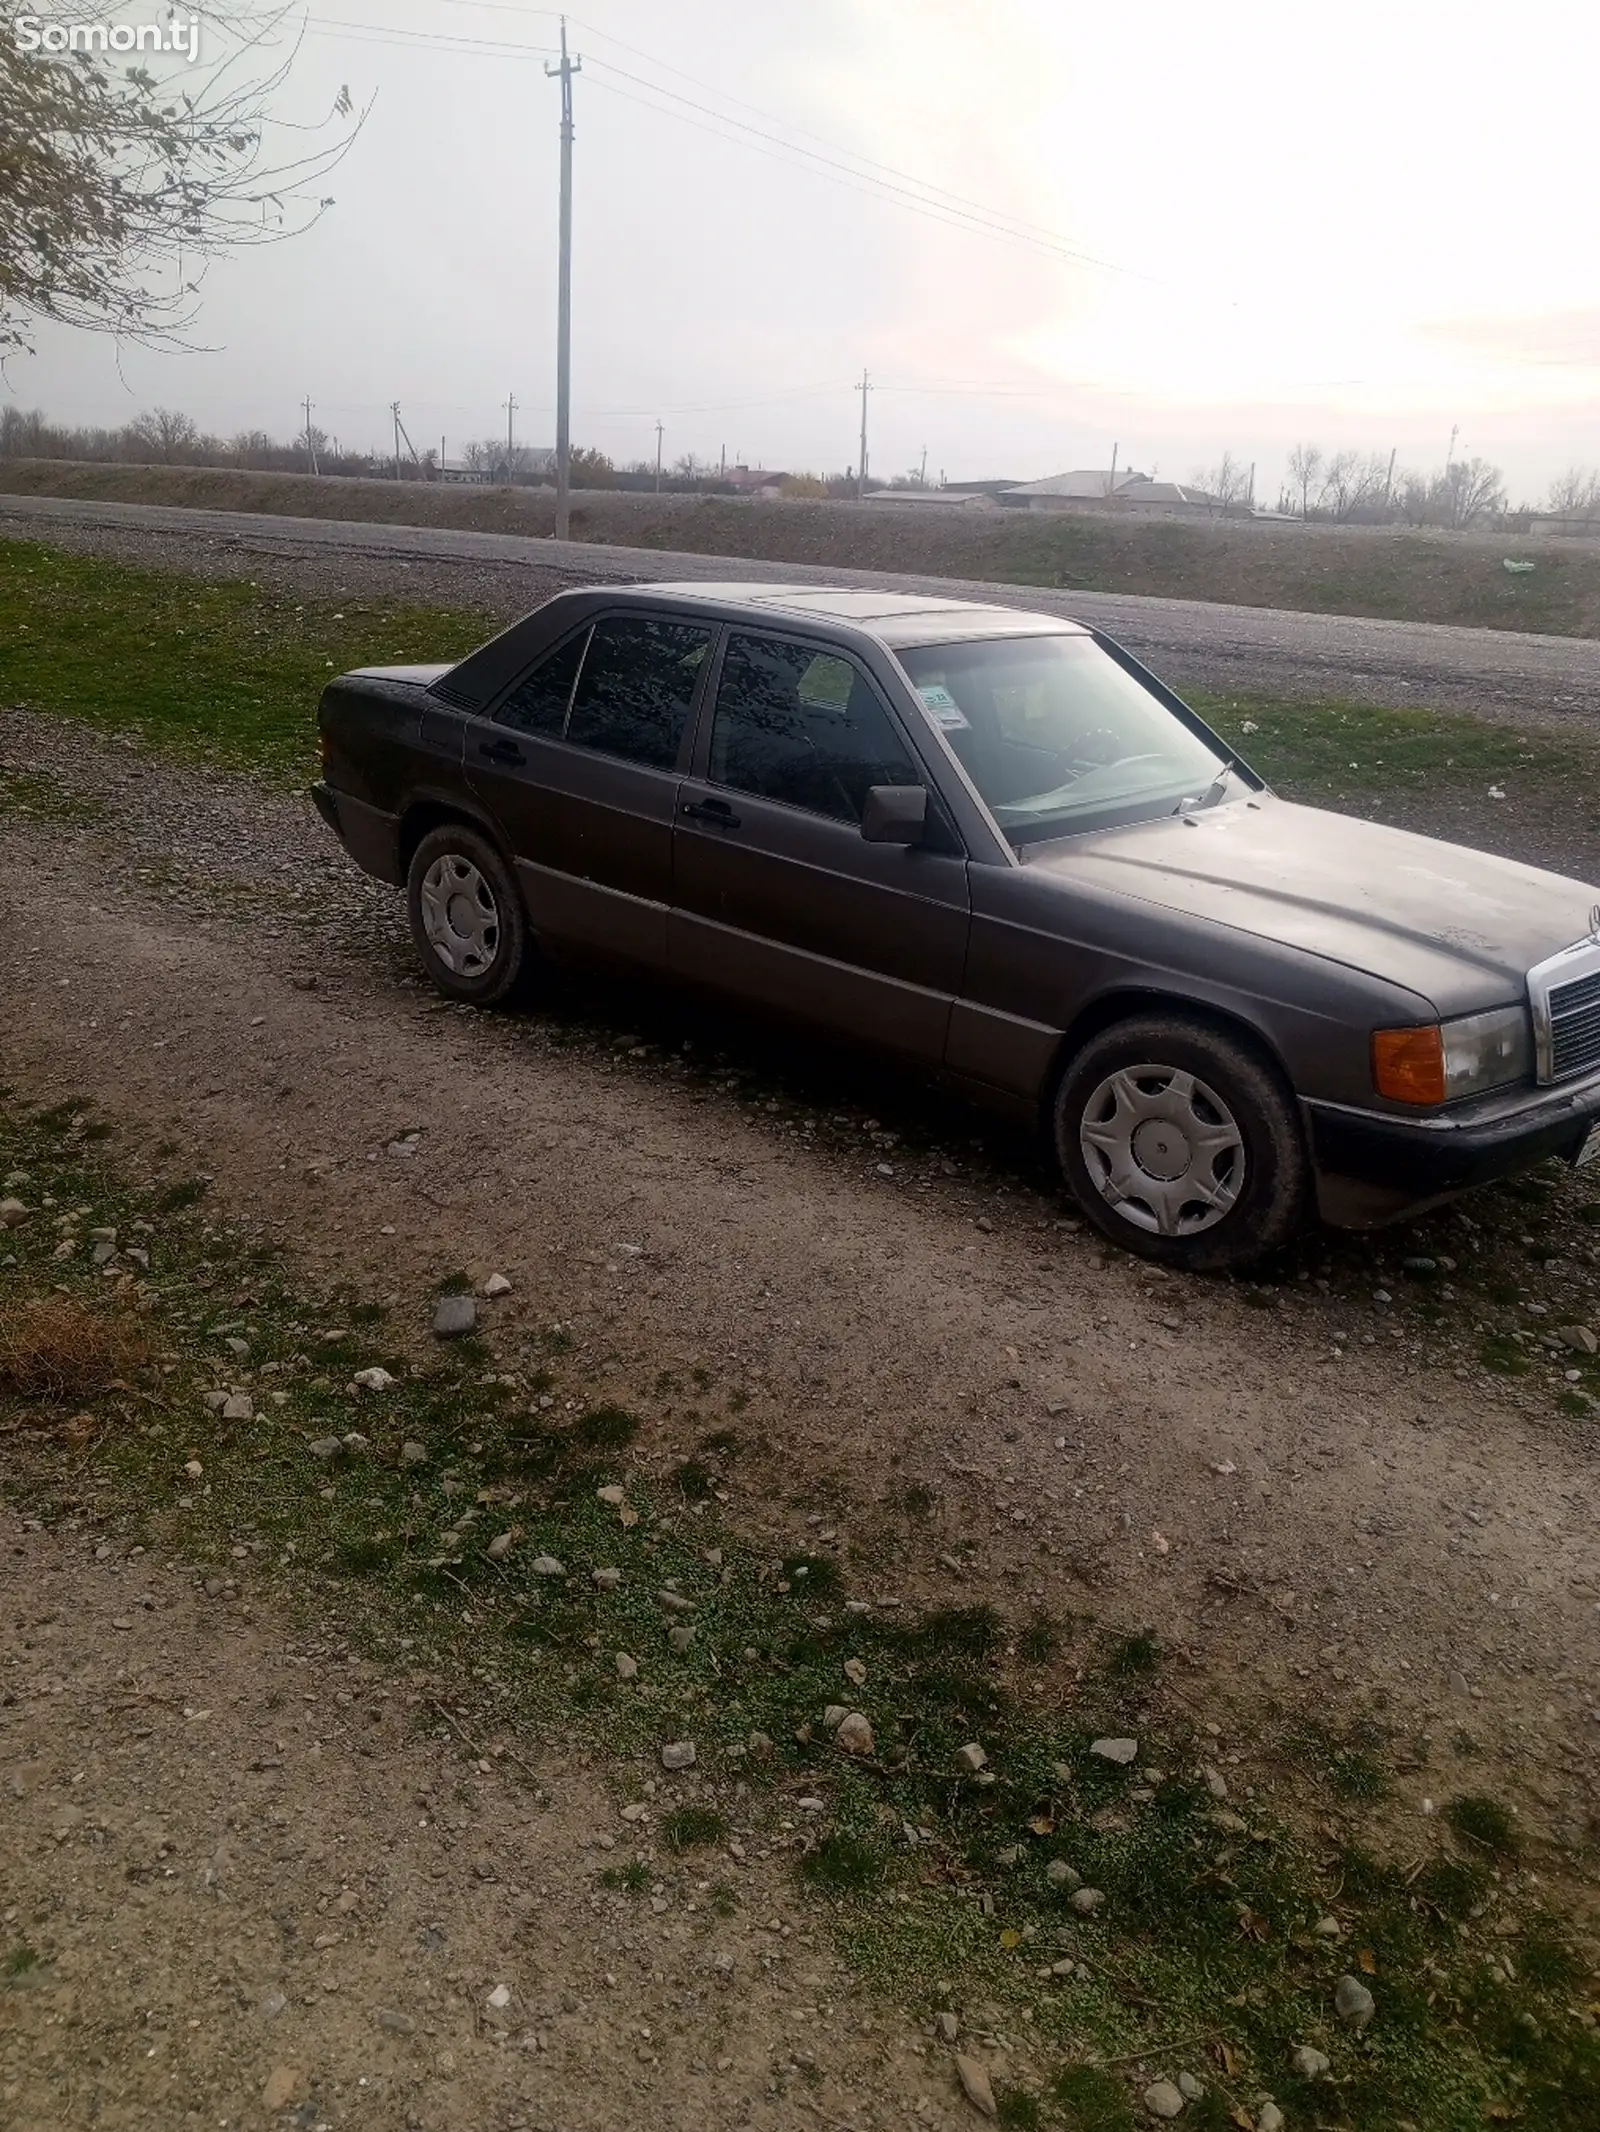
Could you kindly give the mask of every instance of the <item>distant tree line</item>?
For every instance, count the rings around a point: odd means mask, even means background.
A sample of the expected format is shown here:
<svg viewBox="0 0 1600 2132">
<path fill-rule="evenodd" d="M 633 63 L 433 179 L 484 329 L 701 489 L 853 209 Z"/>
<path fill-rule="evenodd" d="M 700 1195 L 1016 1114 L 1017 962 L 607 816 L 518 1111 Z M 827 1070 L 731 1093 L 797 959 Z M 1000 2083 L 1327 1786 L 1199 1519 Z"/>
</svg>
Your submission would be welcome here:
<svg viewBox="0 0 1600 2132">
<path fill-rule="evenodd" d="M 37 458 L 76 462 L 175 465 L 248 470 L 326 474 L 366 478 L 435 481 L 442 478 L 437 450 L 432 445 L 415 456 L 345 450 L 318 425 L 283 441 L 260 429 L 241 430 L 226 439 L 205 431 L 186 412 L 165 408 L 150 409 L 119 428 L 66 425 L 50 421 L 41 411 L 0 405 L 0 458 Z M 578 446 L 570 454 L 573 488 L 734 495 L 739 488 L 711 463 L 686 453 L 658 473 L 653 459 L 618 464 L 600 450 Z M 494 485 L 535 486 L 553 481 L 553 454 L 493 436 L 464 443 L 459 463 Z M 848 473 L 823 476 L 795 472 L 781 477 L 784 496 L 824 499 L 853 496 L 855 487 Z"/>
<path fill-rule="evenodd" d="M 1329 452 L 1312 442 L 1294 445 L 1287 460 L 1288 479 L 1280 496 L 1280 508 L 1303 519 L 1345 523 L 1402 523 L 1413 526 L 1459 529 L 1504 518 L 1508 510 L 1502 471 L 1482 458 L 1452 460 L 1443 470 L 1428 474 L 1396 467 L 1394 455 L 1347 449 Z"/>
</svg>

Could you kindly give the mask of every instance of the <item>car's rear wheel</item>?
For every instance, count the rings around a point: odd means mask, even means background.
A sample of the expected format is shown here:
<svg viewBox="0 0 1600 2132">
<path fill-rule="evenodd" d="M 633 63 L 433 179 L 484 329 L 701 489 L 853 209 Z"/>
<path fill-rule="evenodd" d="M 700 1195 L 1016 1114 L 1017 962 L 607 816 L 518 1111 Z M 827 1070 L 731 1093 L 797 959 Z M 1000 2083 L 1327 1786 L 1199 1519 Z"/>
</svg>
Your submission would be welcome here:
<svg viewBox="0 0 1600 2132">
<path fill-rule="evenodd" d="M 1070 1063 L 1058 1087 L 1054 1117 L 1055 1146 L 1062 1171 L 1087 1217 L 1104 1236 L 1141 1256 L 1195 1271 L 1222 1271 L 1246 1265 L 1284 1243 L 1304 1221 L 1309 1199 L 1308 1164 L 1293 1098 L 1270 1063 L 1247 1044 L 1202 1022 L 1178 1015 L 1148 1014 L 1116 1024 L 1091 1039 Z"/>
<path fill-rule="evenodd" d="M 527 926 L 521 900 L 507 865 L 485 835 L 463 822 L 449 822 L 427 833 L 417 846 L 408 871 L 408 912 L 415 945 L 433 982 L 450 997 L 484 1006 L 507 998 L 522 978 L 528 954 Z"/>
</svg>

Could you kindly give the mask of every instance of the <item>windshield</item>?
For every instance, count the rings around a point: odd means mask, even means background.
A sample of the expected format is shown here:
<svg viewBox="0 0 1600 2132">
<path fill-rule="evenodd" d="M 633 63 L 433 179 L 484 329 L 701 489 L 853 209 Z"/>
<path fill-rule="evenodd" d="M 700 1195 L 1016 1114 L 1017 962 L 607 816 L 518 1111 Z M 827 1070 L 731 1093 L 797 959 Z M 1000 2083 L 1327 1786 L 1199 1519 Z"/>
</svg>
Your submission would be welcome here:
<svg viewBox="0 0 1600 2132">
<path fill-rule="evenodd" d="M 1146 815 L 1172 812 L 1185 800 L 1217 795 L 1229 759 L 1191 732 L 1163 703 L 1086 635 L 1044 635 L 904 649 L 897 654 L 930 718 L 939 726 L 1002 830 L 1016 844 Z"/>
</svg>

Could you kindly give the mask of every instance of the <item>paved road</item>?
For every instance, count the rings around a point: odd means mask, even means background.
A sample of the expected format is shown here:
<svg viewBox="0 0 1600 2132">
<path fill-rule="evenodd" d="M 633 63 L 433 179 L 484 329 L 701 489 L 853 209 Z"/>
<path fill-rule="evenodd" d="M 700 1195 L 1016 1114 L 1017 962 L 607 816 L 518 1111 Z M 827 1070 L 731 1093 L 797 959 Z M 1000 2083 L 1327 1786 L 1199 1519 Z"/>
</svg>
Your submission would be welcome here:
<svg viewBox="0 0 1600 2132">
<path fill-rule="evenodd" d="M 478 605 L 507 616 L 525 610 L 559 584 L 660 578 L 831 583 L 961 595 L 1081 618 L 1107 629 L 1182 688 L 1449 708 L 1531 727 L 1600 722 L 1600 641 L 1093 592 L 1062 591 L 539 539 L 460 530 L 4 495 L 0 497 L 0 537 L 42 538 L 176 567 L 204 565 L 208 574 L 248 575 L 251 557 L 299 568 L 302 582 L 327 589 L 353 581 L 445 603 Z"/>
</svg>

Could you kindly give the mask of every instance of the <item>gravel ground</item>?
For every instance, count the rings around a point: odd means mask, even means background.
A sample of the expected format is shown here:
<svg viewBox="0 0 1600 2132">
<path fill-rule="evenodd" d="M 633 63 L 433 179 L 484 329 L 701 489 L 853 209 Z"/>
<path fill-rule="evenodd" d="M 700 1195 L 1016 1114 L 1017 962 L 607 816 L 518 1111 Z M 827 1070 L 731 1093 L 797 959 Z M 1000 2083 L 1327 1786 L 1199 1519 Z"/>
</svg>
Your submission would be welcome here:
<svg viewBox="0 0 1600 2132">
<path fill-rule="evenodd" d="M 498 620 L 511 620 L 566 584 L 667 579 L 860 584 L 960 596 L 1078 617 L 1109 630 L 1181 689 L 1447 708 L 1541 731 L 1594 730 L 1600 703 L 1600 642 L 1429 624 L 1409 624 L 1102 593 L 1061 592 L 519 538 L 514 536 L 45 498 L 0 496 L 0 536 L 31 538 L 135 562 L 223 577 L 254 577 L 318 597 L 355 592 L 477 609 Z"/>
<path fill-rule="evenodd" d="M 0 1510 L 0 1606 L 10 1629 L 0 1668 L 0 1951 L 31 1950 L 35 1966 L 0 1972 L 0 2121 L 12 2132 L 171 2132 L 178 2126 L 355 2126 L 373 2132 L 454 2132 L 465 2126 L 584 2132 L 642 2122 L 673 2129 L 839 2122 L 955 2128 L 961 2112 L 946 2054 L 929 2047 L 909 2016 L 864 2016 L 840 1962 L 796 1900 L 784 1860 L 760 1840 L 689 1861 L 656 1852 L 659 1816 L 699 1793 L 694 1776 L 634 1783 L 643 1818 L 623 1821 L 606 1785 L 557 1742 L 509 1741 L 491 1711 L 468 1710 L 463 1684 L 355 1656 L 337 1621 L 307 1622 L 261 1601 L 254 1563 L 239 1562 L 226 1594 L 208 1597 L 199 1574 L 76 1518 L 47 1534 Z M 600 1873 L 635 1856 L 651 1860 L 654 1899 L 606 1890 Z M 726 1915 L 707 1901 L 707 1872 L 732 1886 L 738 1906 Z M 804 2108 L 784 2096 L 807 2060 Z M 987 2039 L 995 2074 L 1018 2062 Z"/>
</svg>

